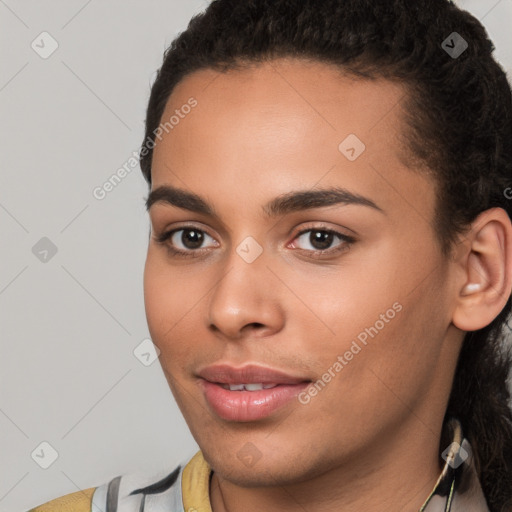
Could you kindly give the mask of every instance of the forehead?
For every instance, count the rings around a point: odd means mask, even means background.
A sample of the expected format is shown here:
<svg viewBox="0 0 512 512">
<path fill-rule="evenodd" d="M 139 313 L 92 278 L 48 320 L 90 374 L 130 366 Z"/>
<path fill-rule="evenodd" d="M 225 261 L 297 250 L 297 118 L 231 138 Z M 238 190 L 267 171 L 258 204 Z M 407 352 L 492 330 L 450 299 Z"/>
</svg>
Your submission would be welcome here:
<svg viewBox="0 0 512 512">
<path fill-rule="evenodd" d="M 153 187 L 167 183 L 207 194 L 211 185 L 239 183 L 237 192 L 249 200 L 259 197 L 261 201 L 296 188 L 311 188 L 316 185 L 341 185 L 355 191 L 381 199 L 379 203 L 401 203 L 401 211 L 408 210 L 418 200 L 428 219 L 432 218 L 434 199 L 431 179 L 407 167 L 405 157 L 403 107 L 407 91 L 404 85 L 382 79 L 364 80 L 346 75 L 332 65 L 300 59 L 280 59 L 222 73 L 211 69 L 197 71 L 185 77 L 176 87 L 170 97 L 161 120 L 162 125 L 174 116 L 176 122 L 157 142 L 154 151 L 152 174 Z M 193 109 L 184 108 L 192 98 L 198 103 Z"/>
<path fill-rule="evenodd" d="M 191 96 L 195 97 L 203 114 L 215 115 L 220 123 L 234 115 L 241 120 L 256 120 L 262 114 L 268 114 L 269 120 L 274 122 L 279 118 L 292 118 L 342 134 L 351 130 L 357 131 L 362 135 L 382 124 L 398 129 L 401 124 L 402 103 L 406 98 L 408 90 L 402 83 L 381 78 L 362 79 L 346 73 L 336 66 L 311 60 L 292 58 L 282 58 L 262 63 L 250 63 L 241 68 L 222 72 L 211 69 L 203 69 L 186 76 L 174 89 L 168 101 L 162 119 L 163 123 L 185 105 Z"/>
</svg>

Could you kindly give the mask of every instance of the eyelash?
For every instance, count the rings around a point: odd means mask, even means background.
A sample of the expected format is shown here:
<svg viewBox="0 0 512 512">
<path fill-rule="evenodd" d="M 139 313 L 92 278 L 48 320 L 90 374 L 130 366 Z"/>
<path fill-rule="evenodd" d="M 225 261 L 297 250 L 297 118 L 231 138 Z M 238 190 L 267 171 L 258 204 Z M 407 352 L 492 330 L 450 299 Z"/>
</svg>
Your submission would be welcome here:
<svg viewBox="0 0 512 512">
<path fill-rule="evenodd" d="M 332 234 L 341 239 L 342 243 L 335 247 L 323 250 L 318 250 L 296 249 L 307 252 L 312 258 L 318 258 L 327 254 L 332 255 L 347 250 L 356 240 L 354 237 L 346 235 L 334 230 L 322 227 L 309 227 L 297 233 L 293 239 L 296 240 L 304 234 L 313 231 Z M 184 251 L 166 243 L 176 232 L 183 231 L 196 231 L 208 235 L 205 231 L 189 225 L 180 227 L 163 233 L 155 237 L 156 242 L 166 247 L 171 257 L 186 258 L 195 258 L 200 257 L 202 253 L 210 249 L 193 249 Z"/>
</svg>

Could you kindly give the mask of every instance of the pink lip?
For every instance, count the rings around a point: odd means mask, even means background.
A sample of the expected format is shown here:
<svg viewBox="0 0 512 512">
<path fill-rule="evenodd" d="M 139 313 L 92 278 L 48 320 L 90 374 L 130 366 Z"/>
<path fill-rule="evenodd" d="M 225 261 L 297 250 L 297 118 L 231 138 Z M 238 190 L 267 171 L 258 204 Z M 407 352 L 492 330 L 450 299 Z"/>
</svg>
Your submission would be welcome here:
<svg viewBox="0 0 512 512">
<path fill-rule="evenodd" d="M 306 382 L 291 385 L 287 384 L 280 384 L 273 388 L 259 390 L 257 391 L 231 391 L 223 388 L 220 384 L 214 383 L 201 379 L 200 384 L 206 400 L 215 413 L 221 418 L 229 421 L 246 422 L 258 420 L 266 417 L 270 415 L 276 410 L 288 403 L 310 384 Z"/>
<path fill-rule="evenodd" d="M 310 379 L 302 377 L 294 377 L 278 370 L 275 370 L 254 364 L 248 364 L 240 368 L 236 368 L 226 364 L 220 364 L 207 367 L 198 372 L 199 376 L 208 381 L 216 383 L 235 384 L 239 383 L 288 384 L 297 384 Z"/>
<path fill-rule="evenodd" d="M 235 368 L 228 365 L 216 365 L 202 369 L 198 374 L 201 378 L 199 382 L 203 393 L 208 404 L 218 416 L 225 420 L 243 422 L 254 421 L 268 416 L 291 401 L 310 383 L 310 379 L 291 376 L 283 372 L 251 364 L 240 368 Z M 223 388 L 221 384 L 239 384 L 242 383 L 277 384 L 273 388 L 251 391 L 233 391 Z"/>
</svg>

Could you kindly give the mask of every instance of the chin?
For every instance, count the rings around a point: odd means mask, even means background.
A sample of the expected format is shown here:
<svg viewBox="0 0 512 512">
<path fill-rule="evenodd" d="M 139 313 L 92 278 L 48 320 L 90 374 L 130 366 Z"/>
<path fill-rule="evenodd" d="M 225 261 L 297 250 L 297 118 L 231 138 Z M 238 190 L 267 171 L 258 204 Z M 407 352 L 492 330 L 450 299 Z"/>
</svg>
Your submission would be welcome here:
<svg viewBox="0 0 512 512">
<path fill-rule="evenodd" d="M 241 450 L 231 450 L 222 445 L 219 450 L 208 447 L 202 448 L 203 455 L 215 472 L 221 477 L 239 486 L 248 488 L 255 487 L 268 487 L 298 484 L 328 471 L 329 467 L 325 467 L 325 461 L 317 460 L 307 454 L 302 450 L 298 453 L 295 445 L 288 450 L 283 446 L 279 449 L 274 449 L 267 445 L 265 449 L 260 452 L 258 460 L 245 457 L 246 454 L 250 454 L 253 448 L 247 442 Z"/>
<path fill-rule="evenodd" d="M 229 462 L 223 461 L 214 462 L 215 466 L 212 466 L 218 475 L 238 486 L 247 488 L 281 486 L 299 483 L 307 479 L 307 475 L 300 472 L 296 467 L 292 468 L 284 462 L 272 464 L 260 462 L 253 467 L 244 467 L 238 464 L 234 465 Z"/>
</svg>

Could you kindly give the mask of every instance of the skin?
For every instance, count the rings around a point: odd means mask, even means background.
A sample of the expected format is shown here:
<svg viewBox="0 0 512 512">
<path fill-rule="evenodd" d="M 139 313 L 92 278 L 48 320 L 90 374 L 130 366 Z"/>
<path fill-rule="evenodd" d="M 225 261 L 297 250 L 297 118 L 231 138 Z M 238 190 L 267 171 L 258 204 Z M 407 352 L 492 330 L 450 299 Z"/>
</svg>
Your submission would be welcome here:
<svg viewBox="0 0 512 512">
<path fill-rule="evenodd" d="M 210 489 L 213 512 L 333 510 L 354 511 L 417 511 L 432 489 L 440 473 L 439 444 L 443 417 L 464 332 L 484 327 L 501 311 L 512 288 L 512 226 L 504 210 L 496 208 L 481 214 L 449 258 L 442 255 L 432 226 L 435 184 L 429 175 L 407 167 L 399 137 L 405 130 L 401 117 L 404 88 L 388 81 L 357 81 L 322 63 L 283 59 L 223 74 L 205 69 L 186 76 L 173 91 L 162 118 L 167 119 L 193 95 L 199 104 L 156 144 L 153 157 L 152 190 L 166 184 L 196 193 L 215 208 L 219 219 L 156 201 L 149 210 L 152 228 L 144 275 L 146 313 L 152 339 L 161 351 L 160 361 L 168 383 L 194 437 L 214 471 Z M 253 362 L 316 382 L 350 347 L 353 340 L 397 302 L 403 307 L 306 406 L 295 400 L 263 420 L 248 422 L 225 421 L 214 414 L 201 392 L 197 370 L 213 363 L 243 364 Z M 340 185 L 375 202 L 384 212 L 361 205 L 342 204 L 306 209 L 274 218 L 263 215 L 262 207 L 267 201 L 291 191 L 315 189 Z M 330 244 L 331 254 L 313 257 L 318 248 L 307 234 L 299 238 L 299 231 L 331 229 L 356 238 L 350 245 L 335 236 Z M 162 245 L 155 240 L 159 234 L 188 226 L 204 231 L 205 237 L 200 249 L 183 245 L 182 231 Z M 337 149 L 340 142 L 353 132 L 367 147 L 355 161 L 350 161 Z M 248 264 L 235 250 L 250 235 L 264 250 L 256 260 Z M 248 468 L 236 455 L 250 441 L 261 457 Z M 200 254 L 196 257 L 173 257 L 166 248 L 174 243 L 175 248 Z M 469 283 L 481 285 L 479 289 L 466 288 Z"/>
</svg>

